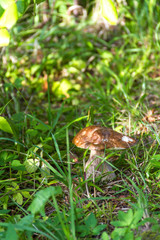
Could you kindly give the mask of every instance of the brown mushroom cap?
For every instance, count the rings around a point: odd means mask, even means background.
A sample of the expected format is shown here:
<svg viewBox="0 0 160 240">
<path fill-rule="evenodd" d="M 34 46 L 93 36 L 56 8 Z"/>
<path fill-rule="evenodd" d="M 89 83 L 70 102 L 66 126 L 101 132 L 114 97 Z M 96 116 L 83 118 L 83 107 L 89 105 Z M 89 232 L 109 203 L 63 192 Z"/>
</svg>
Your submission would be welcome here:
<svg viewBox="0 0 160 240">
<path fill-rule="evenodd" d="M 76 145 L 77 147 L 92 150 L 102 150 L 106 148 L 117 149 L 125 149 L 133 146 L 136 142 L 136 140 L 132 138 L 117 132 L 111 129 L 104 127 L 98 126 L 92 125 L 94 126 L 90 126 L 83 129 L 73 138 L 72 143 Z"/>
</svg>

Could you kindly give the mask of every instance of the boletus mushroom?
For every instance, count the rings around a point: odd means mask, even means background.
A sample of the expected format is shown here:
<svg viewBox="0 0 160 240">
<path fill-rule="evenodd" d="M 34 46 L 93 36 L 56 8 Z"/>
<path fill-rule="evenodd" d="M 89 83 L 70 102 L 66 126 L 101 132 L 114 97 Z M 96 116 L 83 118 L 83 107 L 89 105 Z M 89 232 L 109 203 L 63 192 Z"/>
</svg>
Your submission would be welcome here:
<svg viewBox="0 0 160 240">
<path fill-rule="evenodd" d="M 133 146 L 136 142 L 136 140 L 131 137 L 124 135 L 113 130 L 108 128 L 94 125 L 92 126 L 86 127 L 83 129 L 73 138 L 72 143 L 76 145 L 77 147 L 90 150 L 90 156 L 84 167 L 84 169 L 86 173 L 86 178 L 87 178 L 91 177 L 89 176 L 95 174 L 94 178 L 100 175 L 105 174 L 107 175 L 101 180 L 109 179 L 111 180 L 115 178 L 115 174 L 111 166 L 106 162 L 104 161 L 101 165 L 102 159 L 103 156 L 104 158 L 105 149 L 125 149 Z M 97 157 L 101 155 L 101 158 Z M 111 172 L 107 174 L 107 172 Z"/>
</svg>

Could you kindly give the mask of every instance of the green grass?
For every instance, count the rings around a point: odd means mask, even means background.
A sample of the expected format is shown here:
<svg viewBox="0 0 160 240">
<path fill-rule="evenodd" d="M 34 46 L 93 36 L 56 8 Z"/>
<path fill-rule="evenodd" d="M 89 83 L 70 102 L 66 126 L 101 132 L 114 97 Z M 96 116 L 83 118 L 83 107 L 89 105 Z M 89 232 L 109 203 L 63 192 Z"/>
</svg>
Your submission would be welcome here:
<svg viewBox="0 0 160 240">
<path fill-rule="evenodd" d="M 68 23 L 64 1 L 60 8 L 56 5 L 47 23 L 37 28 L 37 24 L 42 24 L 43 7 L 39 7 L 37 18 L 29 17 L 25 21 L 23 20 L 14 27 L 10 46 L 3 50 L 0 71 L 0 115 L 5 117 L 14 134 L 4 132 L 4 126 L 0 125 L 0 180 L 1 184 L 0 199 L 0 239 L 8 239 L 101 239 L 126 240 L 152 239 L 156 240 L 160 239 L 159 229 L 160 225 L 160 182 L 160 146 L 159 128 L 160 124 L 159 95 L 160 78 L 159 73 L 159 5 L 147 0 L 143 5 L 138 2 L 128 1 L 128 5 L 120 6 L 120 15 L 124 20 L 124 24 L 120 24 L 113 30 L 108 30 L 107 38 L 103 36 L 98 36 L 99 31 L 87 21 L 82 20 L 77 23 L 73 19 Z M 93 185 L 92 180 L 87 180 L 91 197 L 87 198 L 83 168 L 83 161 L 88 159 L 90 153 L 74 146 L 72 140 L 76 133 L 84 127 L 94 124 L 99 124 L 138 138 L 138 143 L 134 148 L 124 151 L 107 151 L 105 161 L 110 161 L 116 173 L 116 180 L 102 183 L 98 178 Z M 93 197 L 93 188 L 96 188 L 97 194 L 96 198 Z"/>
</svg>

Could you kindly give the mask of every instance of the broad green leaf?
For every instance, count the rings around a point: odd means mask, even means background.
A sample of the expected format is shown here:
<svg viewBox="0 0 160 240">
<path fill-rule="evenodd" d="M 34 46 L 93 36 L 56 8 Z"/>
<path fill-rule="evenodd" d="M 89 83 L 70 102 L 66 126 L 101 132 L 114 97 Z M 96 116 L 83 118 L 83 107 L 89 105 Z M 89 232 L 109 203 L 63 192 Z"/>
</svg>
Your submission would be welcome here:
<svg viewBox="0 0 160 240">
<path fill-rule="evenodd" d="M 23 197 L 21 193 L 17 193 L 13 195 L 13 199 L 20 205 L 24 204 L 23 203 Z"/>
<path fill-rule="evenodd" d="M 68 79 L 62 79 L 61 82 L 55 81 L 57 82 L 53 82 L 52 89 L 52 90 L 57 97 L 58 95 L 58 97 L 63 95 L 68 96 L 69 96 L 68 91 L 72 88 L 73 88 L 72 84 L 71 83 Z"/>
<path fill-rule="evenodd" d="M 25 168 L 23 164 L 20 164 L 22 163 L 18 160 L 13 160 L 11 164 L 12 169 L 17 170 L 25 171 Z"/>
<path fill-rule="evenodd" d="M 21 191 L 22 195 L 26 198 L 30 198 L 30 195 L 28 191 Z"/>
<path fill-rule="evenodd" d="M 25 10 L 26 10 L 27 4 L 25 0 L 19 0 L 16 2 L 17 6 L 18 12 L 20 15 L 24 14 Z"/>
<path fill-rule="evenodd" d="M 102 230 L 103 230 L 108 226 L 105 224 L 101 225 L 99 225 L 94 228 L 93 229 L 93 235 L 99 235 L 100 234 Z"/>
<path fill-rule="evenodd" d="M 128 209 L 130 210 L 126 213 L 122 211 L 119 211 L 118 213 L 118 217 L 119 221 L 115 221 L 111 222 L 111 224 L 117 227 L 123 227 L 130 226 L 131 222 L 132 224 L 133 218 L 133 213 L 132 209 Z"/>
<path fill-rule="evenodd" d="M 13 134 L 12 128 L 11 127 L 7 120 L 3 117 L 0 116 L 0 130 L 4 130 L 2 131 Z"/>
<path fill-rule="evenodd" d="M 115 228 L 114 231 L 112 231 L 111 235 L 112 239 L 119 240 L 124 239 L 120 237 L 125 236 L 126 232 L 127 232 L 127 228 Z"/>
<path fill-rule="evenodd" d="M 25 216 L 17 223 L 23 226 L 27 226 L 31 225 L 34 220 L 34 216 L 32 215 L 27 215 Z"/>
<path fill-rule="evenodd" d="M 92 212 L 87 218 L 85 221 L 86 226 L 89 228 L 95 228 L 95 227 L 97 224 L 97 220 L 94 214 Z"/>
<path fill-rule="evenodd" d="M 124 240 L 134 240 L 135 238 L 134 237 L 134 233 L 131 231 L 130 231 L 126 233 L 123 239 Z"/>
<path fill-rule="evenodd" d="M 27 159 L 24 163 L 24 165 L 28 173 L 32 173 L 36 171 L 38 168 L 40 164 L 40 160 L 38 159 Z"/>
<path fill-rule="evenodd" d="M 118 219 L 120 220 L 119 223 L 120 225 L 118 226 L 129 226 L 131 223 L 133 219 L 133 213 L 132 209 L 128 209 L 130 210 L 126 213 L 122 211 L 119 211 L 118 214 Z"/>
<path fill-rule="evenodd" d="M 31 137 L 34 138 L 38 133 L 38 131 L 34 129 L 29 129 L 25 132 Z"/>
<path fill-rule="evenodd" d="M 104 240 L 109 240 L 110 238 L 108 234 L 106 233 L 108 232 L 103 232 L 101 236 L 101 239 Z"/>
<path fill-rule="evenodd" d="M 10 39 L 10 35 L 7 29 L 6 28 L 2 28 L 1 30 L 0 28 L 0 47 L 8 46 Z"/>
<path fill-rule="evenodd" d="M 116 227 L 124 227 L 128 226 L 126 223 L 126 221 L 112 221 L 111 224 Z"/>
<path fill-rule="evenodd" d="M 16 182 L 12 182 L 12 185 L 14 189 L 12 190 L 16 192 L 16 190 L 20 189 L 19 188 L 19 186 Z"/>
<path fill-rule="evenodd" d="M 11 223 L 9 223 L 8 226 L 7 232 L 6 233 L 5 240 L 14 240 L 12 239 L 17 240 L 19 239 L 19 238 L 16 232 L 14 225 Z"/>
<path fill-rule="evenodd" d="M 2 16 L 5 10 L 0 4 L 0 18 Z"/>
<path fill-rule="evenodd" d="M 112 0 L 101 0 L 102 14 L 102 15 L 110 24 L 115 25 L 117 24 L 118 16 L 116 8 Z"/>
<path fill-rule="evenodd" d="M 18 14 L 17 7 L 16 3 L 13 1 L 10 2 L 10 3 L 5 10 L 5 11 L 1 17 L 0 20 L 0 27 L 5 27 L 9 29 L 12 28 L 12 27 L 16 22 L 18 18 Z"/>
<path fill-rule="evenodd" d="M 143 209 L 139 209 L 134 213 L 134 217 L 132 218 L 134 218 L 131 226 L 133 228 L 137 226 L 138 222 L 142 219 L 143 215 L 143 211 L 144 213 Z"/>
<path fill-rule="evenodd" d="M 80 237 L 84 237 L 89 235 L 90 234 L 90 230 L 87 226 L 86 228 L 86 225 L 78 225 L 76 229 L 80 234 Z"/>
<path fill-rule="evenodd" d="M 40 213 L 44 212 L 44 208 L 46 203 L 50 197 L 55 196 L 61 194 L 62 194 L 62 190 L 61 187 L 57 186 L 59 187 L 55 187 L 49 186 L 51 187 L 48 187 L 36 193 L 35 198 L 31 204 L 28 209 L 29 212 L 30 210 L 32 214 L 36 214 L 38 212 L 42 212 Z"/>
</svg>

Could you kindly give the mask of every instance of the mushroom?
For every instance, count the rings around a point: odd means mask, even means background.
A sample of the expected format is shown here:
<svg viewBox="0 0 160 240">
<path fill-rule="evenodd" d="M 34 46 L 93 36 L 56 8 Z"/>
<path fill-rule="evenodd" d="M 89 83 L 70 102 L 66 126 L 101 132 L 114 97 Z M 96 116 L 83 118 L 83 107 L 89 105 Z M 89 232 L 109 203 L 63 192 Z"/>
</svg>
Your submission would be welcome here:
<svg viewBox="0 0 160 240">
<path fill-rule="evenodd" d="M 73 138 L 72 143 L 76 145 L 77 147 L 90 150 L 90 156 L 84 167 L 84 169 L 86 173 L 86 179 L 90 177 L 92 173 L 94 178 L 102 174 L 109 172 L 102 180 L 110 179 L 110 180 L 114 179 L 116 175 L 113 171 L 112 167 L 106 162 L 104 161 L 101 165 L 102 159 L 97 156 L 99 156 L 104 157 L 105 153 L 105 149 L 125 149 L 133 146 L 136 142 L 136 140 L 132 138 L 117 132 L 111 129 L 104 127 L 94 125 L 92 126 L 86 127 L 83 129 Z"/>
</svg>

